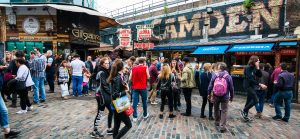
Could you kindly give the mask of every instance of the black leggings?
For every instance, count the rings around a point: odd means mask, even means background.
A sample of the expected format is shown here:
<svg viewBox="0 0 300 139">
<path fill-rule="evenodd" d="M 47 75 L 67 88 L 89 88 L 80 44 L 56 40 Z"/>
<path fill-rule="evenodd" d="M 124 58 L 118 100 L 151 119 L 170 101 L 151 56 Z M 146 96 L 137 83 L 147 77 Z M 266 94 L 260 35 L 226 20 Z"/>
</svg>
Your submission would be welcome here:
<svg viewBox="0 0 300 139">
<path fill-rule="evenodd" d="M 113 135 L 113 139 L 119 139 L 123 137 L 130 129 L 132 127 L 132 123 L 131 122 L 130 117 L 128 117 L 121 112 L 122 113 L 117 113 L 115 110 L 114 117 L 114 124 Z M 119 132 L 119 130 L 121 123 L 122 121 L 125 125 Z"/>
<path fill-rule="evenodd" d="M 201 112 L 201 116 L 205 116 L 204 115 L 205 108 L 208 100 L 208 97 L 206 96 L 202 96 L 203 102 L 202 103 Z M 209 102 L 208 101 L 209 105 L 209 117 L 212 117 L 213 103 Z"/>
<path fill-rule="evenodd" d="M 171 90 L 167 91 L 163 90 L 161 90 L 161 99 L 162 103 L 161 104 L 160 111 L 163 112 L 164 110 L 164 106 L 166 102 L 166 97 L 168 97 L 168 104 L 170 112 L 173 112 L 173 95 Z"/>
<path fill-rule="evenodd" d="M 173 92 L 174 100 L 173 98 L 174 102 L 173 100 L 174 103 L 173 104 L 175 109 L 177 109 L 180 104 L 180 89 L 176 90 L 174 90 Z"/>
<path fill-rule="evenodd" d="M 21 109 L 24 110 L 26 110 L 26 107 L 30 107 L 31 105 L 29 100 L 27 88 L 26 89 L 18 91 L 19 92 L 20 100 Z"/>
<path fill-rule="evenodd" d="M 256 93 L 254 89 L 250 87 L 246 89 L 247 93 L 247 100 L 244 108 L 244 112 L 248 114 L 249 110 L 258 103 L 258 98 Z"/>
<path fill-rule="evenodd" d="M 104 104 L 102 104 L 102 100 L 100 99 L 103 99 L 99 96 L 96 96 L 97 103 L 98 105 L 97 114 L 94 121 L 94 130 L 97 131 L 98 122 L 99 122 L 104 112 L 104 109 L 107 108 L 109 112 L 108 117 L 108 128 L 111 128 L 112 126 L 113 110 L 111 110 L 111 103 L 107 103 L 107 102 Z"/>
</svg>

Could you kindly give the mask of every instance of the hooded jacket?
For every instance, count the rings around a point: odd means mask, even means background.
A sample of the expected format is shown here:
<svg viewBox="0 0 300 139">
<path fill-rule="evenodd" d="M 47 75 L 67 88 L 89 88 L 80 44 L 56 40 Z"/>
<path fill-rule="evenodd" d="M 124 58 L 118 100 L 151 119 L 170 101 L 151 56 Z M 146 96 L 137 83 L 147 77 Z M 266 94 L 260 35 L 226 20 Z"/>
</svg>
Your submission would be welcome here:
<svg viewBox="0 0 300 139">
<path fill-rule="evenodd" d="M 109 71 L 101 67 L 100 66 L 98 74 L 96 80 L 98 84 L 99 82 L 99 86 L 96 92 L 96 96 L 103 95 L 105 102 L 111 102 L 111 93 L 110 86 L 107 82 L 107 79 L 109 75 Z"/>
<path fill-rule="evenodd" d="M 196 85 L 194 75 L 194 71 L 192 66 L 189 62 L 184 68 L 182 73 L 181 84 L 181 88 L 192 88 L 196 87 Z"/>
</svg>

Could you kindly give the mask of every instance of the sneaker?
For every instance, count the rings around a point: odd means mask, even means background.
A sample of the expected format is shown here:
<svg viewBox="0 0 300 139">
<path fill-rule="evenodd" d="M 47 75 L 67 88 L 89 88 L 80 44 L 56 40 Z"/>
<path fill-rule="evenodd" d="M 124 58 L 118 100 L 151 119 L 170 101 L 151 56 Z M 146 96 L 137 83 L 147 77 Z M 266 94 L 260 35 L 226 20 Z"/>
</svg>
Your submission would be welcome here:
<svg viewBox="0 0 300 139">
<path fill-rule="evenodd" d="M 200 118 L 206 118 L 206 116 L 205 115 L 201 115 Z"/>
<path fill-rule="evenodd" d="M 93 131 L 91 134 L 92 139 L 93 138 L 98 137 L 104 137 L 104 135 L 98 131 Z"/>
<path fill-rule="evenodd" d="M 41 103 L 44 103 L 46 101 L 44 100 L 40 100 Z"/>
<path fill-rule="evenodd" d="M 222 127 L 224 128 L 220 128 L 220 132 L 223 133 L 225 133 L 227 131 L 226 128 Z"/>
<path fill-rule="evenodd" d="M 173 114 L 171 114 L 170 113 L 169 118 L 175 118 L 177 116 Z"/>
<path fill-rule="evenodd" d="M 273 116 L 275 117 L 271 117 L 275 120 L 281 120 L 283 118 L 279 116 Z"/>
<path fill-rule="evenodd" d="M 242 117 L 245 121 L 248 121 L 249 119 L 247 114 L 242 110 L 241 109 L 240 113 Z"/>
<path fill-rule="evenodd" d="M 157 105 L 159 103 L 155 102 L 151 102 L 151 105 Z"/>
<path fill-rule="evenodd" d="M 20 131 L 15 131 L 11 130 L 8 134 L 5 134 L 5 138 L 16 138 L 20 133 Z"/>
<path fill-rule="evenodd" d="M 147 115 L 142 118 L 147 119 L 149 117 L 149 113 L 147 113 Z"/>
<path fill-rule="evenodd" d="M 212 118 L 214 117 L 209 117 L 209 121 L 210 119 L 211 121 L 216 119 Z"/>
<path fill-rule="evenodd" d="M 159 118 L 162 119 L 163 119 L 163 114 L 159 114 Z"/>
<path fill-rule="evenodd" d="M 32 111 L 33 110 L 33 106 L 29 106 L 31 107 L 27 107 L 27 111 Z"/>
<path fill-rule="evenodd" d="M 27 113 L 27 110 L 21 110 L 17 112 L 15 113 L 17 114 L 22 114 Z"/>
<path fill-rule="evenodd" d="M 282 118 L 281 120 L 285 122 L 288 122 L 290 120 L 287 118 Z"/>
<path fill-rule="evenodd" d="M 108 129 L 107 132 L 108 135 L 112 135 L 113 133 L 113 129 Z"/>
<path fill-rule="evenodd" d="M 185 113 L 181 113 L 182 116 L 191 116 L 191 114 Z"/>
<path fill-rule="evenodd" d="M 137 122 L 137 118 L 133 118 L 133 122 Z"/>
</svg>

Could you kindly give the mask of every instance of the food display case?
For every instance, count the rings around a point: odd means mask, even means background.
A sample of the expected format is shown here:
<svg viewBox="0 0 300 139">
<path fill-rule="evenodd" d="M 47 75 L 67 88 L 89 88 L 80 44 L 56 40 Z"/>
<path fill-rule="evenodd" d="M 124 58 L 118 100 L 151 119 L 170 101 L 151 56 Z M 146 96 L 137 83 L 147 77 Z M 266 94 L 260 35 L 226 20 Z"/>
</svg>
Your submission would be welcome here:
<svg viewBox="0 0 300 139">
<path fill-rule="evenodd" d="M 246 94 L 246 93 L 243 87 L 243 83 L 244 77 L 243 79 L 244 70 L 246 66 L 247 65 L 233 65 L 231 68 L 230 74 L 231 74 L 233 80 L 234 88 L 235 92 L 239 94 Z"/>
</svg>

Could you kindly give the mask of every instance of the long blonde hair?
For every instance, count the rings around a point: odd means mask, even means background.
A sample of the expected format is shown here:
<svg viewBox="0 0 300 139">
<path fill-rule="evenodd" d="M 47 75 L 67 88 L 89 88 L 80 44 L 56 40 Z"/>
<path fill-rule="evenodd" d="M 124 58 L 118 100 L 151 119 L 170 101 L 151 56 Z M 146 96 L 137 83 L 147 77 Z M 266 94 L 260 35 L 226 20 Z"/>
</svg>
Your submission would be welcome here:
<svg viewBox="0 0 300 139">
<path fill-rule="evenodd" d="M 162 79 L 169 79 L 171 73 L 171 69 L 169 65 L 165 63 L 164 62 L 160 75 L 159 73 L 159 78 Z"/>
</svg>

